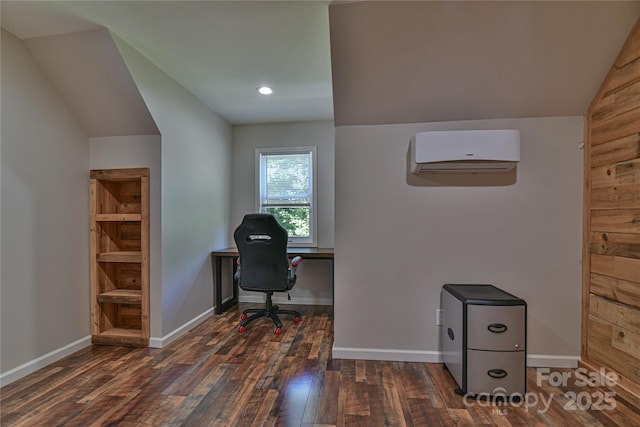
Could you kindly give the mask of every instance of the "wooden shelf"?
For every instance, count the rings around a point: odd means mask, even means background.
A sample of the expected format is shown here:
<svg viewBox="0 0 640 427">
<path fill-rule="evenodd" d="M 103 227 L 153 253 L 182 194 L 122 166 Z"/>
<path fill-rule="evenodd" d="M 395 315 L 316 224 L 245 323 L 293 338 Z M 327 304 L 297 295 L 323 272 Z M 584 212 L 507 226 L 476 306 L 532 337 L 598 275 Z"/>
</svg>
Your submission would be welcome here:
<svg viewBox="0 0 640 427">
<path fill-rule="evenodd" d="M 141 290 L 121 289 L 117 289 L 115 290 L 98 294 L 97 298 L 98 302 L 103 303 L 130 304 L 137 305 L 141 304 L 142 300 Z"/>
<path fill-rule="evenodd" d="M 137 251 L 119 251 L 115 252 L 97 253 L 97 262 L 115 262 L 138 263 L 142 263 L 142 257 L 141 252 Z"/>
<path fill-rule="evenodd" d="M 89 173 L 92 179 L 96 179 L 109 181 L 116 182 L 129 181 L 149 176 L 149 168 L 127 168 L 125 169 L 109 169 L 93 170 Z"/>
<path fill-rule="evenodd" d="M 92 335 L 92 342 L 95 344 L 133 346 L 144 347 L 148 346 L 148 337 L 145 337 L 140 329 L 116 328 L 112 328 L 103 331 L 98 334 Z"/>
<path fill-rule="evenodd" d="M 135 213 L 130 213 L 126 214 L 122 213 L 120 214 L 95 214 L 95 221 L 110 222 L 120 222 L 137 221 L 141 221 L 142 215 Z"/>
<path fill-rule="evenodd" d="M 103 331 L 98 335 L 103 336 L 111 336 L 132 337 L 142 337 L 142 331 L 138 329 L 116 328 L 113 328 Z"/>
</svg>

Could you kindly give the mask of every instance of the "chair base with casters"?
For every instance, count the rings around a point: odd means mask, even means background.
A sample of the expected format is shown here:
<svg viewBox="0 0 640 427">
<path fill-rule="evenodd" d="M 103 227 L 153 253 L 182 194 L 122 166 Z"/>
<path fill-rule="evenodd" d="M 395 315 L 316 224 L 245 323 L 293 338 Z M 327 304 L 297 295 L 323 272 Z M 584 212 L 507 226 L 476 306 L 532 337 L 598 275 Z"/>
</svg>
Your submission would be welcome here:
<svg viewBox="0 0 640 427">
<path fill-rule="evenodd" d="M 301 320 L 301 315 L 299 312 L 292 310 L 281 310 L 278 306 L 274 306 L 272 302 L 272 292 L 266 294 L 266 304 L 265 308 L 253 308 L 244 310 L 241 316 L 241 322 L 238 328 L 238 332 L 245 332 L 247 324 L 261 317 L 268 317 L 272 319 L 274 323 L 274 333 L 278 335 L 278 334 L 282 333 L 282 323 L 278 316 L 281 314 L 294 316 L 294 322 L 298 324 Z M 247 315 L 252 314 L 251 317 Z"/>
</svg>

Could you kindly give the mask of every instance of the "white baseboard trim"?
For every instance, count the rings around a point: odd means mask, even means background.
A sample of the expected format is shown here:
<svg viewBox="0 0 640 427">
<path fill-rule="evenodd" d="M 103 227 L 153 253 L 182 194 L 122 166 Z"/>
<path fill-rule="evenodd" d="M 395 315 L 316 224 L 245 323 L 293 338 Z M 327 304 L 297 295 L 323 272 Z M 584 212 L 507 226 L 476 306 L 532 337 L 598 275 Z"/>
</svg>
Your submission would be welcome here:
<svg viewBox="0 0 640 427">
<path fill-rule="evenodd" d="M 0 374 L 0 387 L 4 386 L 57 361 L 75 352 L 91 345 L 91 336 L 88 335 L 58 349 L 52 351 L 44 355 L 23 364 L 4 373 Z"/>
<path fill-rule="evenodd" d="M 162 348 L 178 338 L 189 330 L 196 326 L 214 314 L 214 308 L 212 307 L 176 329 L 163 337 L 159 338 L 151 337 L 149 341 L 149 347 L 156 348 Z"/>
<path fill-rule="evenodd" d="M 332 351 L 332 357 L 335 359 L 361 359 L 370 360 L 393 361 L 415 362 L 438 363 L 442 361 L 441 356 L 441 352 L 437 351 L 400 350 L 361 348 L 337 347 L 334 345 Z"/>
<path fill-rule="evenodd" d="M 580 358 L 579 356 L 557 355 L 550 355 L 528 354 L 527 359 L 527 367 L 542 367 L 565 368 L 577 368 Z"/>
<path fill-rule="evenodd" d="M 288 300 L 286 296 L 273 296 L 273 302 L 277 304 L 307 305 L 333 305 L 332 298 L 301 297 L 292 297 L 292 300 Z M 239 302 L 246 303 L 264 303 L 265 301 L 264 297 L 260 295 L 244 295 L 239 297 Z"/>
<path fill-rule="evenodd" d="M 438 363 L 442 363 L 442 356 L 440 351 L 397 350 L 381 349 L 339 347 L 333 346 L 332 353 L 332 357 L 336 359 L 359 359 L 370 360 L 393 361 L 415 362 Z M 527 367 L 574 368 L 578 367 L 579 356 L 544 355 L 530 354 L 527 357 Z"/>
</svg>

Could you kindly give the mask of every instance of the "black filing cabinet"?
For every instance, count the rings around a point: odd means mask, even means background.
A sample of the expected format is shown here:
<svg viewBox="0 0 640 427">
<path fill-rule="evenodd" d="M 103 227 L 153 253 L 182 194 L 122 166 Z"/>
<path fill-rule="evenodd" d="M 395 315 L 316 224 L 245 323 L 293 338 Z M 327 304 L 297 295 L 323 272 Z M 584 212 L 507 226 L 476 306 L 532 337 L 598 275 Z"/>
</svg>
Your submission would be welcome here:
<svg viewBox="0 0 640 427">
<path fill-rule="evenodd" d="M 518 396 L 526 393 L 526 353 L 527 307 L 525 301 L 492 285 L 478 284 L 445 284 L 442 289 L 440 305 L 442 312 L 442 321 L 440 334 L 443 362 L 454 378 L 458 385 L 455 391 L 459 394 Z"/>
</svg>

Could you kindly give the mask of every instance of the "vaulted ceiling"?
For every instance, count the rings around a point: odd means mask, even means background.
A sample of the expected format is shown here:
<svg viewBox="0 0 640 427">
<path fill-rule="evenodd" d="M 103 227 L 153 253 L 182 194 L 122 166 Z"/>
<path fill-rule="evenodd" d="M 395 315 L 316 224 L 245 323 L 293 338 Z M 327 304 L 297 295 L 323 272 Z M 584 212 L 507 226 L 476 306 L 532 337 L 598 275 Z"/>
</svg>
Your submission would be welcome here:
<svg viewBox="0 0 640 427">
<path fill-rule="evenodd" d="M 40 56 L 47 56 L 44 39 L 66 33 L 106 28 L 145 56 L 231 124 L 335 119 L 336 125 L 347 125 L 583 114 L 640 13 L 640 1 L 567 2 L 393 1 L 328 2 L 324 1 L 279 2 L 275 1 L 1 1 L 2 27 L 28 42 L 31 49 L 41 46 Z M 255 88 L 264 82 L 274 86 L 275 94 L 267 98 L 258 96 Z"/>
<path fill-rule="evenodd" d="M 640 2 L 520 2 L 446 2 L 362 2 L 330 6 L 331 38 L 335 118 L 336 125 L 424 122 L 519 117 L 583 115 L 640 14 Z"/>
</svg>

